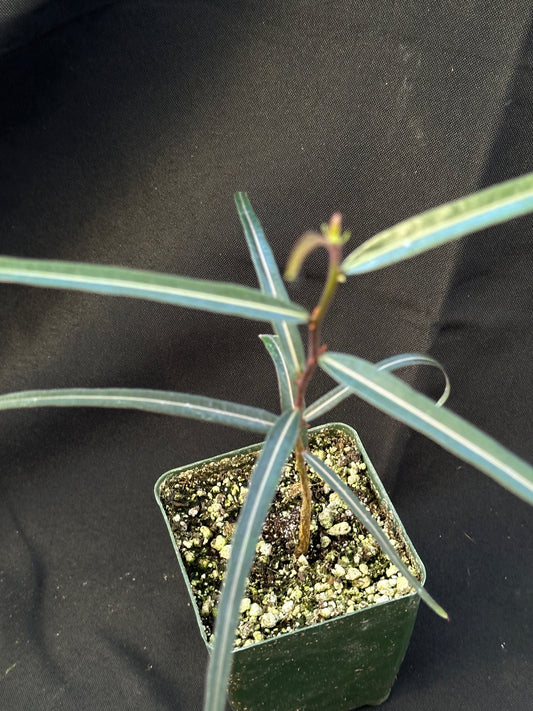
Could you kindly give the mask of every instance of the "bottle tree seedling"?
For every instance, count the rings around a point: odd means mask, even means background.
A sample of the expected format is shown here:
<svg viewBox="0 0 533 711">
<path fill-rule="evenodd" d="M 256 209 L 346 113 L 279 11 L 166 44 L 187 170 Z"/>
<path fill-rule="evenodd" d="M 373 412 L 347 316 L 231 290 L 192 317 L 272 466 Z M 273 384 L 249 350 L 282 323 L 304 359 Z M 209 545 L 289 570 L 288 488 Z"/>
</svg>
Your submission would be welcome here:
<svg viewBox="0 0 533 711">
<path fill-rule="evenodd" d="M 261 336 L 275 366 L 280 393 L 281 415 L 246 405 L 183 393 L 133 389 L 70 389 L 29 391 L 0 395 L 0 409 L 58 406 L 129 408 L 195 418 L 264 433 L 267 437 L 249 482 L 248 492 L 234 532 L 232 550 L 218 608 L 214 646 L 206 682 L 205 711 L 223 711 L 240 604 L 256 551 L 256 544 L 287 459 L 294 452 L 300 482 L 301 504 L 297 557 L 308 548 L 312 497 L 306 468 L 310 467 L 342 498 L 421 597 L 441 618 L 448 616 L 404 564 L 382 530 L 355 495 L 325 463 L 306 449 L 308 423 L 331 409 L 343 399 L 354 394 L 425 435 L 486 474 L 526 502 L 533 504 L 533 467 L 454 413 L 441 407 L 450 389 L 446 374 L 446 392 L 436 404 L 389 372 L 407 365 L 425 364 L 443 368 L 436 360 L 424 354 L 404 354 L 373 364 L 356 356 L 329 351 L 321 340 L 321 326 L 339 285 L 353 275 L 380 269 L 481 229 L 533 211 L 533 172 L 417 215 L 375 235 L 343 258 L 343 248 L 350 235 L 343 231 L 340 214 L 336 214 L 317 232 L 306 233 L 296 244 L 287 264 L 286 277 L 294 280 L 310 252 L 321 247 L 328 253 L 328 271 L 320 301 L 310 313 L 290 300 L 264 234 L 245 193 L 236 193 L 235 200 L 261 289 L 115 267 L 0 256 L 0 281 L 146 299 L 272 323 L 274 334 Z M 334 378 L 339 384 L 310 405 L 305 404 L 307 387 L 318 367 Z M 303 344 L 298 325 L 307 326 L 307 350 Z"/>
</svg>

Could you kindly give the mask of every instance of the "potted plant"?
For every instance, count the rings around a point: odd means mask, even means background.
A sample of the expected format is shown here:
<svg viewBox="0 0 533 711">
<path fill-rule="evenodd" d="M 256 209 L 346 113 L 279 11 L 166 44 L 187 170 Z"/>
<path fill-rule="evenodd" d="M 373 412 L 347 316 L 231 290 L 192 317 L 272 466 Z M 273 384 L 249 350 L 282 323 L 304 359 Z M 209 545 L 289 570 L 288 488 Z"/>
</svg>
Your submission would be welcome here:
<svg viewBox="0 0 533 711">
<path fill-rule="evenodd" d="M 404 573 L 419 586 L 425 582 L 425 571 L 355 431 L 346 425 L 332 423 L 309 430 L 309 450 L 336 468 L 339 476 L 357 490 L 352 504 L 358 508 L 364 528 L 348 509 L 343 508 L 334 490 L 311 473 L 314 519 L 312 542 L 307 553 L 296 556 L 298 498 L 294 496 L 297 478 L 294 456 L 282 476 L 263 527 L 255 561 L 241 605 L 228 693 L 233 708 L 267 711 L 346 709 L 382 703 L 388 696 L 408 645 L 420 601 Z M 167 472 L 155 484 L 155 495 L 167 524 L 201 634 L 210 654 L 213 649 L 213 628 L 220 585 L 232 547 L 227 533 L 235 524 L 240 509 L 239 490 L 245 487 L 262 446 L 253 445 Z M 375 541 L 379 541 L 397 563 L 393 565 Z"/>
<path fill-rule="evenodd" d="M 355 493 L 354 482 L 347 481 L 320 447 L 313 450 L 307 424 L 353 393 L 426 435 L 528 502 L 533 504 L 533 468 L 457 415 L 441 407 L 449 388 L 437 404 L 386 371 L 418 362 L 442 367 L 427 355 L 407 354 L 373 364 L 352 355 L 330 352 L 321 341 L 321 327 L 338 286 L 349 276 L 378 269 L 490 225 L 533 211 L 533 173 L 481 191 L 409 219 L 371 238 L 344 258 L 342 251 L 348 237 L 337 213 L 317 232 L 307 233 L 297 242 L 289 260 L 285 277 L 294 279 L 306 258 L 314 249 L 325 248 L 330 262 L 321 298 L 311 313 L 290 301 L 262 230 L 245 194 L 237 192 L 235 199 L 261 289 L 120 268 L 74 263 L 0 257 L 0 281 L 148 299 L 273 323 L 274 334 L 262 337 L 275 365 L 280 392 L 281 415 L 235 403 L 181 393 L 126 389 L 79 389 L 20 392 L 0 396 L 0 409 L 48 406 L 85 406 L 135 408 L 223 423 L 267 434 L 244 490 L 238 487 L 232 494 L 241 508 L 230 538 L 216 544 L 228 559 L 218 609 L 206 688 L 205 710 L 218 711 L 224 708 L 228 679 L 234 689 L 243 668 L 237 660 L 233 675 L 234 643 L 246 585 L 257 551 L 257 543 L 272 501 L 291 460 L 300 501 L 293 554 L 295 577 L 300 575 L 316 521 L 312 519 L 313 487 L 317 484 L 334 498 L 337 509 L 360 521 L 390 559 L 396 580 L 400 577 L 443 618 L 448 616 L 424 589 L 424 571 L 398 521 L 394 521 L 401 541 L 393 544 Z M 361 615 L 353 609 L 340 619 L 351 630 L 354 619 L 363 617 L 362 629 L 372 627 L 374 610 L 404 608 L 400 643 L 396 644 L 395 665 L 401 661 L 417 608 L 413 594 L 406 590 L 407 594 L 366 607 Z M 306 389 L 318 367 L 337 380 L 339 385 L 312 404 L 306 404 Z M 350 435 L 360 458 L 353 463 L 358 471 L 367 468 L 371 473 L 369 488 L 379 495 L 384 494 L 356 435 Z M 275 638 L 269 652 L 263 639 L 249 646 L 255 667 L 264 666 L 282 637 Z M 378 692 L 372 697 L 339 700 L 338 711 L 363 703 L 379 703 L 387 693 Z M 335 633 L 309 644 L 332 658 Z M 323 708 L 323 701 L 315 699 L 298 700 L 294 710 Z M 262 683 L 280 683 L 277 670 L 267 668 Z M 307 324 L 307 353 L 302 343 L 298 325 Z M 305 630 L 284 636 L 296 647 Z M 336 627 L 328 618 L 317 626 L 329 633 Z M 381 517 L 395 514 L 385 497 Z M 385 627 L 385 638 L 398 624 L 389 617 Z M 329 588 L 336 590 L 333 570 Z M 281 700 L 276 708 L 291 709 Z M 239 692 L 233 692 L 235 703 L 239 705 Z"/>
</svg>

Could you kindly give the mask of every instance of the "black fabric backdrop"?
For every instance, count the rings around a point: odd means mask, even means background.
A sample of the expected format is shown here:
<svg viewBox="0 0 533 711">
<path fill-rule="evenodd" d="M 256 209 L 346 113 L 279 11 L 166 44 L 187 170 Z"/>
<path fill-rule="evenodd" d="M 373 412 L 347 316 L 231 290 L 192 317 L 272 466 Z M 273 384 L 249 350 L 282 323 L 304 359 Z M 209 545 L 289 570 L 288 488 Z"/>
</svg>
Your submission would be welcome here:
<svg viewBox="0 0 533 711">
<path fill-rule="evenodd" d="M 529 2 L 297 2 L 148 2 L 8 3 L 0 16 L 0 151 L 0 253 L 123 265 L 256 285 L 232 200 L 234 190 L 247 190 L 281 264 L 296 237 L 340 210 L 353 234 L 351 246 L 412 213 L 531 169 L 532 7 Z M 0 413 L 0 709 L 200 710 L 206 657 L 151 488 L 164 470 L 258 440 L 237 430 L 128 411 L 44 409 Z M 533 692 L 531 662 L 531 512 L 526 505 L 436 446 L 353 398 L 330 415 L 357 427 L 427 568 L 429 589 L 451 614 L 447 624 L 422 607 L 409 650 L 386 710 L 527 709 Z M 444 362 L 452 381 L 451 406 L 532 463 L 533 219 L 523 218 L 385 270 L 349 280 L 339 294 L 325 334 L 329 346 L 375 360 L 403 351 L 427 351 Z M 0 290 L 0 392 L 49 387 L 97 386 L 165 388 L 242 401 L 275 410 L 275 377 L 257 334 L 265 325 L 142 302 L 3 285 Z M 312 306 L 324 273 L 323 258 L 312 258 L 293 298 Z M 409 374 L 418 387 L 437 396 L 441 383 L 423 372 Z"/>
</svg>

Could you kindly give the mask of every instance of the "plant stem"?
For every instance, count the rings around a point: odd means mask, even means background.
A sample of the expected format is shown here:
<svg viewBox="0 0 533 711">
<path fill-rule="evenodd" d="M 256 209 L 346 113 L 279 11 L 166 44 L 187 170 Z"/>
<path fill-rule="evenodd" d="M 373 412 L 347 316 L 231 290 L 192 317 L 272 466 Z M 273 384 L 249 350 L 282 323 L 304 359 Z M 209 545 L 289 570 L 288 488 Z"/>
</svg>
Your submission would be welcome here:
<svg viewBox="0 0 533 711">
<path fill-rule="evenodd" d="M 323 242 L 319 246 L 323 246 L 327 249 L 329 258 L 328 271 L 326 282 L 318 304 L 312 311 L 308 325 L 308 351 L 305 369 L 298 379 L 295 406 L 303 412 L 305 404 L 305 397 L 307 388 L 316 370 L 319 356 L 325 349 L 325 345 L 321 341 L 321 327 L 325 316 L 335 294 L 339 282 L 343 276 L 340 267 L 342 256 L 342 243 L 338 240 L 332 239 L 326 231 Z M 300 434 L 295 447 L 296 468 L 299 476 L 301 503 L 298 541 L 295 551 L 296 558 L 307 553 L 310 541 L 310 530 L 312 507 L 312 494 L 306 464 L 303 456 L 304 446 L 304 438 L 303 433 L 307 426 L 302 416 L 300 428 Z M 331 219 L 329 226 L 331 234 L 340 233 L 340 215 L 336 214 Z"/>
<path fill-rule="evenodd" d="M 301 435 L 299 436 L 295 449 L 296 468 L 298 472 L 299 478 L 301 501 L 300 518 L 298 536 L 298 542 L 295 551 L 296 558 L 306 554 L 308 550 L 310 542 L 310 529 L 312 506 L 312 493 L 306 465 L 303 455 L 304 447 Z"/>
</svg>

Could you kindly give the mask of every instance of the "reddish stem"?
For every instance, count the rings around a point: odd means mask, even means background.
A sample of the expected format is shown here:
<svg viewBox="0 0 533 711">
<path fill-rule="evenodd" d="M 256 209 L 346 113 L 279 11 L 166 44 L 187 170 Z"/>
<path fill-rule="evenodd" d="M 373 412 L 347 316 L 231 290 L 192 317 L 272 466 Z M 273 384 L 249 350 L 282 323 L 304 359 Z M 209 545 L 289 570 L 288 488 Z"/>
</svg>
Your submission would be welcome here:
<svg viewBox="0 0 533 711">
<path fill-rule="evenodd" d="M 327 279 L 319 302 L 312 312 L 308 324 L 308 351 L 306 364 L 303 372 L 298 379 L 295 406 L 302 412 L 304 408 L 307 388 L 316 370 L 319 356 L 327 347 L 321 343 L 321 328 L 323 320 L 335 293 L 341 274 L 340 265 L 342 254 L 342 248 L 339 243 L 330 241 L 325 235 L 323 246 L 328 250 L 329 264 Z M 310 529 L 312 506 L 312 494 L 305 461 L 303 456 L 304 446 L 302 433 L 306 425 L 302 417 L 301 426 L 301 432 L 295 448 L 296 466 L 299 476 L 302 502 L 300 514 L 299 538 L 295 553 L 297 557 L 307 553 L 310 540 Z"/>
</svg>

